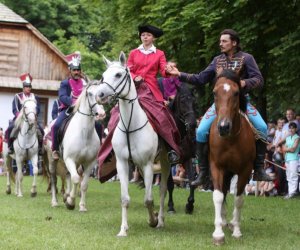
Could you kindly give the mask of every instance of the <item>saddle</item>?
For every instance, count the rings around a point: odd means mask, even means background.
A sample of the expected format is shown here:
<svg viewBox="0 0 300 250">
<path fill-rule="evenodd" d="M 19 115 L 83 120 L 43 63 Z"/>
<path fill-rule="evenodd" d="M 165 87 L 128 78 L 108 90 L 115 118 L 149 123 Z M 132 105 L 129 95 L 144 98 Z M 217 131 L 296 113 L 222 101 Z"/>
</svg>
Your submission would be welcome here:
<svg viewBox="0 0 300 250">
<path fill-rule="evenodd" d="M 67 119 L 64 119 L 61 125 L 58 130 L 58 143 L 61 144 L 61 142 L 62 142 L 66 131 L 69 125 L 71 120 L 74 115 L 74 113 L 70 113 L 70 115 L 65 118 Z"/>
</svg>

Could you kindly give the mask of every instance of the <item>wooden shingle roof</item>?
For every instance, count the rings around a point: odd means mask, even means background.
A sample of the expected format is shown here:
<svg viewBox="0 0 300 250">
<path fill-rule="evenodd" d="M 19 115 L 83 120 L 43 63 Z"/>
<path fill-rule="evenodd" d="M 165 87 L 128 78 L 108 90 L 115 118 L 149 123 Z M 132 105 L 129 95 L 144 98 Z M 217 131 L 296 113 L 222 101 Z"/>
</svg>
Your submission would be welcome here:
<svg viewBox="0 0 300 250">
<path fill-rule="evenodd" d="M 4 4 L 0 3 L 0 20 L 1 22 L 18 23 L 28 23 L 28 21 L 27 21 L 23 18 L 14 12 L 6 6 Z"/>
</svg>

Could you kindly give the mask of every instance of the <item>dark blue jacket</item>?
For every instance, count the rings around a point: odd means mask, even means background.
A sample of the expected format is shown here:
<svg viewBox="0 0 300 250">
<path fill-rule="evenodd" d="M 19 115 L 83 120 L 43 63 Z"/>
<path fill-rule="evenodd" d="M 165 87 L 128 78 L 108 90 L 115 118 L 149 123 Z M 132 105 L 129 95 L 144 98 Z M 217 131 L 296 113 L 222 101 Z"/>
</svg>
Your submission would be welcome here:
<svg viewBox="0 0 300 250">
<path fill-rule="evenodd" d="M 181 72 L 179 77 L 180 81 L 186 82 L 190 83 L 194 85 L 203 85 L 207 83 L 211 82 L 215 79 L 217 70 L 220 66 L 224 69 L 231 69 L 235 71 L 239 75 L 241 79 L 245 81 L 246 85 L 244 88 L 245 93 L 246 93 L 253 89 L 263 86 L 263 78 L 261 73 L 259 69 L 253 56 L 245 52 L 239 51 L 231 58 L 227 57 L 224 53 L 220 55 L 215 57 L 206 69 L 197 74 L 189 74 Z"/>
</svg>

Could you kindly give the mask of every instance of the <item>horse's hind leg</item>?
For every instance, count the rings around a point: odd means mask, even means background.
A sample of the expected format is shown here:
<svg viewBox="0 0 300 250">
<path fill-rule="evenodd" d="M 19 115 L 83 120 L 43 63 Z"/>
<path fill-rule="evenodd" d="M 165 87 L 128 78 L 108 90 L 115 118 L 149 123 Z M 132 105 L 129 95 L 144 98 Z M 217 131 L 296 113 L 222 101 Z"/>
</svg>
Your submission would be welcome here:
<svg viewBox="0 0 300 250">
<path fill-rule="evenodd" d="M 56 168 L 57 162 L 51 162 L 49 167 L 50 177 L 51 193 L 52 195 L 51 206 L 54 207 L 58 206 L 57 193 L 56 191 L 57 183 Z"/>
<path fill-rule="evenodd" d="M 168 205 L 168 213 L 170 213 L 171 214 L 176 212 L 174 208 L 173 196 L 174 184 L 173 177 L 171 173 L 170 173 L 168 178 L 167 185 L 168 192 L 169 196 Z"/>
<path fill-rule="evenodd" d="M 128 162 L 117 158 L 117 171 L 119 176 L 121 188 L 121 197 L 122 217 L 122 221 L 119 233 L 116 235 L 122 237 L 127 236 L 128 226 L 128 214 L 127 214 L 130 201 L 130 199 L 128 191 L 128 187 L 129 179 L 128 180 L 129 167 Z"/>
<path fill-rule="evenodd" d="M 170 169 L 169 164 L 165 161 L 161 161 L 162 167 L 161 176 L 160 195 L 160 207 L 158 217 L 158 222 L 157 227 L 159 228 L 164 227 L 164 204 L 165 198 L 167 191 L 167 184 L 168 178 L 170 174 Z"/>
</svg>

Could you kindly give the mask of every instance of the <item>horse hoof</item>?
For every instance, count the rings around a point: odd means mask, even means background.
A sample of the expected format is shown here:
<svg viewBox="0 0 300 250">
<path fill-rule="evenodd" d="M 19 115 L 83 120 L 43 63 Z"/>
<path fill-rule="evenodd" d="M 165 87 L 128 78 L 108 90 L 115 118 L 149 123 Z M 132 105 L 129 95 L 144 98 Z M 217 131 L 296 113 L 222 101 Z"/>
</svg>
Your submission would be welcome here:
<svg viewBox="0 0 300 250">
<path fill-rule="evenodd" d="M 87 212 L 87 211 L 86 207 L 80 207 L 79 212 Z"/>
<path fill-rule="evenodd" d="M 189 205 L 187 204 L 185 209 L 185 213 L 188 214 L 193 214 L 194 205 L 193 207 L 193 205 Z"/>
<path fill-rule="evenodd" d="M 175 209 L 170 209 L 166 212 L 171 215 L 176 213 Z"/>
<path fill-rule="evenodd" d="M 74 210 L 75 206 L 75 203 L 74 205 L 70 205 L 67 201 L 65 204 L 67 209 L 70 210 Z"/>
<path fill-rule="evenodd" d="M 35 193 L 31 193 L 31 197 L 33 198 L 37 196 L 37 192 L 33 192 Z"/>
<path fill-rule="evenodd" d="M 19 198 L 22 198 L 24 196 L 21 194 L 16 196 Z"/>
<path fill-rule="evenodd" d="M 213 240 L 213 244 L 217 246 L 220 246 L 224 244 L 225 242 L 225 237 L 214 237 Z"/>
<path fill-rule="evenodd" d="M 11 194 L 11 190 L 9 189 L 10 190 L 6 190 L 6 194 L 9 195 Z"/>
<path fill-rule="evenodd" d="M 239 232 L 240 233 L 232 234 L 232 237 L 236 239 L 240 239 L 242 236 L 243 235 Z"/>
<path fill-rule="evenodd" d="M 58 207 L 58 202 L 52 202 L 51 206 L 54 207 Z"/>
<path fill-rule="evenodd" d="M 127 237 L 127 233 L 123 231 L 124 232 L 120 231 L 117 235 L 117 237 Z"/>
</svg>

